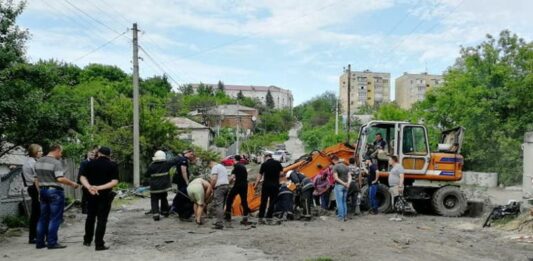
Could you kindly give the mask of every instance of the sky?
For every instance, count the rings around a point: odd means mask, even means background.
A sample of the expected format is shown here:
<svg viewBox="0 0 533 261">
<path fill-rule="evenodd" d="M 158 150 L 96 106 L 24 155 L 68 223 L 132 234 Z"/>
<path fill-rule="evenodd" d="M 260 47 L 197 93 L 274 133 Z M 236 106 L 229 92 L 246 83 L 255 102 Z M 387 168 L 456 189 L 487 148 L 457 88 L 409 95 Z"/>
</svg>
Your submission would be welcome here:
<svg viewBox="0 0 533 261">
<path fill-rule="evenodd" d="M 26 9 L 18 21 L 19 25 L 29 29 L 31 37 L 27 44 L 27 55 L 30 60 L 54 59 L 83 66 L 92 63 L 116 65 L 128 73 L 132 71 L 131 27 L 135 21 L 139 26 L 140 62 L 141 77 L 166 74 L 174 86 L 187 83 L 215 83 L 220 80 L 227 84 L 277 86 L 291 90 L 297 105 L 326 91 L 339 92 L 339 75 L 349 63 L 353 70 L 367 70 L 391 73 L 392 83 L 391 93 L 394 99 L 394 79 L 406 72 L 440 74 L 453 64 L 458 55 L 461 46 L 474 46 L 485 39 L 486 34 L 497 35 L 506 28 L 528 41 L 533 38 L 533 1 L 526 0 L 284 0 L 97 0 L 28 0 Z"/>
</svg>

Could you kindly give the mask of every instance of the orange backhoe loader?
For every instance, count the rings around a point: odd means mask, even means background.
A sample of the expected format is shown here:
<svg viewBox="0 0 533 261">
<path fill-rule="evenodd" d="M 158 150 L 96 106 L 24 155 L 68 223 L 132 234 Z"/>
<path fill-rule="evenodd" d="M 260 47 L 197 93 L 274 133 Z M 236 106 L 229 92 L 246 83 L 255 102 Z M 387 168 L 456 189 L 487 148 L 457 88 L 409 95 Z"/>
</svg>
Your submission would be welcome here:
<svg viewBox="0 0 533 261">
<path fill-rule="evenodd" d="M 314 151 L 302 157 L 284 168 L 284 172 L 291 170 L 297 170 L 312 179 L 319 171 L 317 164 L 327 167 L 332 164 L 330 159 L 333 154 L 346 161 L 350 158 L 355 156 L 358 167 L 364 168 L 361 163 L 368 157 L 378 161 L 387 159 L 376 159 L 374 140 L 377 134 L 381 134 L 387 145 L 385 148 L 379 148 L 387 155 L 397 155 L 405 170 L 405 184 L 404 195 L 406 199 L 420 206 L 431 206 L 436 213 L 443 216 L 460 216 L 467 210 L 467 202 L 466 198 L 459 188 L 458 183 L 462 178 L 463 157 L 460 153 L 464 133 L 464 129 L 460 127 L 443 132 L 440 142 L 436 151 L 430 152 L 427 130 L 425 126 L 406 122 L 384 121 L 371 121 L 361 127 L 357 142 L 355 147 L 348 144 L 338 144 L 327 148 L 322 151 Z M 392 209 L 391 198 L 388 188 L 387 180 L 390 168 L 387 164 L 380 164 L 386 166 L 379 170 L 380 182 L 377 194 L 380 212 L 386 212 Z M 248 193 L 248 204 L 252 211 L 258 210 L 260 203 L 260 196 L 250 183 Z M 233 215 L 241 215 L 240 199 L 236 199 L 233 205 Z M 367 189 L 365 186 L 362 191 L 364 203 Z"/>
</svg>

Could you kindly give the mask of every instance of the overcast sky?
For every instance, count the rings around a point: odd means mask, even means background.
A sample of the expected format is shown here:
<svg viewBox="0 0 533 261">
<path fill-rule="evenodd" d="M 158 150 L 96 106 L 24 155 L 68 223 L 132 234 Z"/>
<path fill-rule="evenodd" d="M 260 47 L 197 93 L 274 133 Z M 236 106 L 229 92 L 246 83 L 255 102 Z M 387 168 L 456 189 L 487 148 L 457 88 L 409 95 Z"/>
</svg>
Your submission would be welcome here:
<svg viewBox="0 0 533 261">
<path fill-rule="evenodd" d="M 139 43 L 149 55 L 141 52 L 140 70 L 143 77 L 166 73 L 171 77 L 173 85 L 192 82 L 216 83 L 219 79 L 228 84 L 261 85 L 275 85 L 292 90 L 297 105 L 327 90 L 338 92 L 338 79 L 344 66 L 350 63 L 353 70 L 369 70 L 391 73 L 393 79 L 405 72 L 416 73 L 421 72 L 440 73 L 453 63 L 461 46 L 472 46 L 482 41 L 487 33 L 495 35 L 507 28 L 530 42 L 533 35 L 532 24 L 533 1 L 527 0 L 327 0 L 212 0 L 151 0 L 29 0 L 26 10 L 19 20 L 19 24 L 29 29 L 32 37 L 28 44 L 27 56 L 33 61 L 52 58 L 83 66 L 90 63 L 99 63 L 116 65 L 131 73 L 131 31 L 127 31 L 133 22 L 137 22 L 141 31 Z"/>
</svg>

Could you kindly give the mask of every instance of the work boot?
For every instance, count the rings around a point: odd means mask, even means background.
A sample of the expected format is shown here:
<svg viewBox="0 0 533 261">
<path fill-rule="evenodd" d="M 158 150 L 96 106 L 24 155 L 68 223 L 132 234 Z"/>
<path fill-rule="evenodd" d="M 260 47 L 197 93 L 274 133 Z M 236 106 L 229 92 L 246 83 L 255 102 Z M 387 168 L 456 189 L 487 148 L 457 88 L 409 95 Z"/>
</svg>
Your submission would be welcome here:
<svg viewBox="0 0 533 261">
<path fill-rule="evenodd" d="M 242 225 L 251 225 L 252 223 L 248 221 L 248 217 L 246 216 L 245 215 L 240 223 Z"/>
<path fill-rule="evenodd" d="M 212 228 L 213 229 L 222 230 L 224 229 L 224 225 L 221 223 L 218 222 L 214 224 Z"/>
<path fill-rule="evenodd" d="M 262 225 L 266 225 L 266 223 L 264 219 L 263 218 L 259 218 L 258 220 L 258 224 Z"/>
<path fill-rule="evenodd" d="M 160 221 L 160 215 L 153 215 L 153 220 L 156 221 Z"/>
<path fill-rule="evenodd" d="M 232 216 L 231 218 L 231 213 L 227 212 L 225 212 L 224 217 L 225 220 L 229 222 L 231 222 Z"/>
<path fill-rule="evenodd" d="M 104 245 L 100 246 L 96 246 L 95 249 L 97 251 L 104 251 L 109 249 L 109 247 Z"/>
</svg>

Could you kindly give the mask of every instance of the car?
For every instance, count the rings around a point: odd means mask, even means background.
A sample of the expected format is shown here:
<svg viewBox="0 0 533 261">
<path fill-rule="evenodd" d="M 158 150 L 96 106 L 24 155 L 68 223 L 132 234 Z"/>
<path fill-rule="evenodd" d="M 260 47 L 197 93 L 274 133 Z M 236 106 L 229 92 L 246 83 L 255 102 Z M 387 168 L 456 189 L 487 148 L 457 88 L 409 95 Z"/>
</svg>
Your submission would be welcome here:
<svg viewBox="0 0 533 261">
<path fill-rule="evenodd" d="M 286 162 L 287 160 L 287 156 L 284 151 L 280 150 L 279 150 L 275 152 L 274 152 L 272 156 L 273 159 L 282 163 Z"/>
<path fill-rule="evenodd" d="M 235 160 L 235 155 L 231 155 L 226 157 L 220 162 L 225 166 L 232 166 L 236 163 Z M 244 165 L 249 164 L 249 160 L 243 155 L 241 158 L 240 163 Z"/>
</svg>

